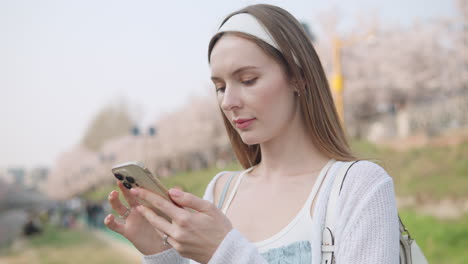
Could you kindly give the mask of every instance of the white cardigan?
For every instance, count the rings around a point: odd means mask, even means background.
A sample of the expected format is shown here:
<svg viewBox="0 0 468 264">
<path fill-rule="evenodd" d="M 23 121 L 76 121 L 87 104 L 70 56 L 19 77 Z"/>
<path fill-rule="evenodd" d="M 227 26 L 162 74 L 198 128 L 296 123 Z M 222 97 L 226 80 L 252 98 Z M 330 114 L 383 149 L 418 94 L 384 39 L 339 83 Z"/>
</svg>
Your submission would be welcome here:
<svg viewBox="0 0 468 264">
<path fill-rule="evenodd" d="M 399 227 L 394 189 L 392 178 L 387 174 L 385 170 L 376 164 L 368 161 L 359 161 L 350 168 L 344 182 L 337 206 L 338 206 L 335 232 L 336 250 L 336 264 L 399 264 Z M 233 229 L 224 239 L 210 260 L 208 264 L 267 264 L 266 260 L 259 254 L 255 246 L 251 243 L 238 231 Z M 328 198 L 331 190 L 334 176 L 342 162 L 335 162 L 328 174 L 318 195 L 314 210 L 312 230 L 313 229 L 312 264 L 321 264 L 321 239 L 325 218 Z M 170 249 L 155 255 L 143 256 L 142 264 L 194 264 L 198 262 L 181 257 L 175 249 Z M 208 185 L 203 198 L 213 202 L 213 191 L 215 183 L 221 174 L 217 174 Z"/>
</svg>

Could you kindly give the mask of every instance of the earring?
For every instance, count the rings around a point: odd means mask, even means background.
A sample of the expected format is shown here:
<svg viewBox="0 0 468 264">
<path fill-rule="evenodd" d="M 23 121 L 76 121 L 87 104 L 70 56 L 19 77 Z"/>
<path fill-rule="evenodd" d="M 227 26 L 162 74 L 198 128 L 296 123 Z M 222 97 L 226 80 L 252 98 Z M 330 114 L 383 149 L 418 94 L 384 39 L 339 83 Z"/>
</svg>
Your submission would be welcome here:
<svg viewBox="0 0 468 264">
<path fill-rule="evenodd" d="M 294 93 L 296 96 L 300 97 L 301 96 L 298 90 L 295 90 Z"/>
</svg>

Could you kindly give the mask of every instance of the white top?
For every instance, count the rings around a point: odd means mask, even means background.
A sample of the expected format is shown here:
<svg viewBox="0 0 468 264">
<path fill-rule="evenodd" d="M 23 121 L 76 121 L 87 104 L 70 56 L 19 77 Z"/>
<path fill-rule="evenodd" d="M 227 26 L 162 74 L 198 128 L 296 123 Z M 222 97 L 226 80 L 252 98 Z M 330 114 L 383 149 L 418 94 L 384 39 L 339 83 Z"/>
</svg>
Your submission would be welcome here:
<svg viewBox="0 0 468 264">
<path fill-rule="evenodd" d="M 337 205 L 337 218 L 335 230 L 336 248 L 336 262 L 350 264 L 399 264 L 399 225 L 393 183 L 392 179 L 383 168 L 374 163 L 367 161 L 359 161 L 350 168 L 343 184 L 342 190 Z M 208 264 L 267 264 L 256 245 L 250 242 L 237 230 L 233 229 L 224 239 Z M 321 256 L 321 238 L 324 225 L 327 204 L 335 173 L 342 163 L 338 161 L 332 165 L 323 183 L 321 190 L 318 194 L 313 214 L 312 225 L 303 227 L 305 232 L 310 232 L 312 264 L 320 264 Z M 197 262 L 183 258 L 173 248 L 157 254 L 143 257 L 143 263 L 148 264 L 164 263 L 166 264 L 197 263 Z M 220 173 L 209 183 L 204 195 L 205 199 L 213 202 L 213 192 L 215 183 L 222 173 Z"/>
<path fill-rule="evenodd" d="M 290 222 L 282 229 L 270 238 L 253 243 L 256 246 L 260 253 L 264 253 L 271 249 L 280 248 L 293 244 L 294 242 L 307 241 L 312 244 L 311 238 L 312 238 L 312 218 L 310 213 L 310 209 L 313 201 L 324 178 L 330 167 L 336 160 L 329 160 L 325 166 L 321 170 L 305 203 L 301 209 L 296 215 L 291 222 Z M 222 212 L 226 214 L 226 213 L 232 201 L 245 174 L 251 171 L 255 167 L 253 167 L 246 170 L 240 174 L 232 190 L 229 198 L 223 206 Z"/>
</svg>

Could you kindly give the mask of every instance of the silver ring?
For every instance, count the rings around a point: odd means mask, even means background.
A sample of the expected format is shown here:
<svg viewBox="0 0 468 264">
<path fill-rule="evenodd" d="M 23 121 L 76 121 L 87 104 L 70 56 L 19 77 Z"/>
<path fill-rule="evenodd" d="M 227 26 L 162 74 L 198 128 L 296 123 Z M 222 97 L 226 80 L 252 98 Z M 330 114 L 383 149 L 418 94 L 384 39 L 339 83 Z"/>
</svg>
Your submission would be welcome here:
<svg viewBox="0 0 468 264">
<path fill-rule="evenodd" d="M 127 208 L 127 209 L 124 214 L 119 216 L 120 218 L 125 219 L 128 217 L 131 212 L 131 208 Z"/>
<path fill-rule="evenodd" d="M 163 239 L 163 245 L 165 246 L 169 245 L 168 241 L 168 237 L 170 237 L 166 234 L 164 234 Z"/>
</svg>

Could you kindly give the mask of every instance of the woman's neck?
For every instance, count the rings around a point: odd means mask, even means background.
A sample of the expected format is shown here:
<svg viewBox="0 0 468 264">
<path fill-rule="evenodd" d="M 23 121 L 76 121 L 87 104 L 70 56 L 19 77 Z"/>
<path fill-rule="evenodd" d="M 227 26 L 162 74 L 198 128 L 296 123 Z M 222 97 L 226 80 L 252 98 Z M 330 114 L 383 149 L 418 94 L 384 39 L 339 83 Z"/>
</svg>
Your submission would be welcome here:
<svg viewBox="0 0 468 264">
<path fill-rule="evenodd" d="M 256 177 L 263 178 L 267 180 L 275 180 L 283 179 L 286 175 L 290 177 L 313 173 L 319 171 L 325 165 L 329 158 L 324 155 L 316 148 L 306 130 L 302 125 L 303 123 L 298 120 L 293 120 L 291 125 L 281 135 L 261 144 L 261 163 L 259 163 L 252 173 Z"/>
</svg>

